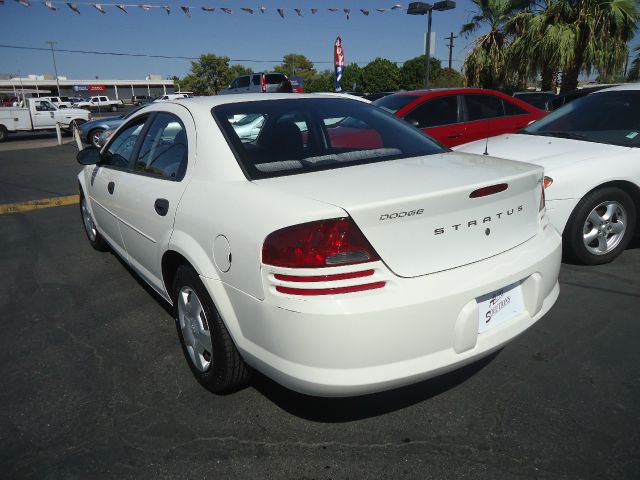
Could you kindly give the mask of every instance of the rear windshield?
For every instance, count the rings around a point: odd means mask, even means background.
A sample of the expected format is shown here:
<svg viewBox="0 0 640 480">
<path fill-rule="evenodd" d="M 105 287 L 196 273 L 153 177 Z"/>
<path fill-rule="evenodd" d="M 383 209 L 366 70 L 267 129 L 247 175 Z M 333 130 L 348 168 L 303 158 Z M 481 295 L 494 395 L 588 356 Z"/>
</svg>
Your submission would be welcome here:
<svg viewBox="0 0 640 480">
<path fill-rule="evenodd" d="M 248 179 L 260 179 L 332 169 L 367 163 L 372 163 L 444 152 L 446 149 L 415 128 L 380 109 L 360 101 L 337 98 L 285 99 L 223 104 L 211 110 Z"/>
<path fill-rule="evenodd" d="M 411 95 L 399 94 L 401 95 L 389 95 L 381 98 L 373 102 L 373 104 L 390 112 L 395 113 L 399 110 L 406 106 L 410 103 L 416 100 L 419 96 Z"/>
<path fill-rule="evenodd" d="M 276 73 L 274 74 L 265 74 L 265 78 L 266 84 L 279 84 L 286 80 L 284 74 L 280 74 Z"/>
</svg>

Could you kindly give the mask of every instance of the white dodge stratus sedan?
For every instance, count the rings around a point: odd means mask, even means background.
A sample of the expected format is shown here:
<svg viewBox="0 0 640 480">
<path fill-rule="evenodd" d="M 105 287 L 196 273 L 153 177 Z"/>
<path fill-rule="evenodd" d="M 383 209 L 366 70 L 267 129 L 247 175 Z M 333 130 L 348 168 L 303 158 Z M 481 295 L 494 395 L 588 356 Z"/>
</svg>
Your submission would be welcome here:
<svg viewBox="0 0 640 480">
<path fill-rule="evenodd" d="M 272 94 L 196 98 L 147 106 L 121 125 L 101 151 L 88 147 L 77 155 L 80 163 L 86 165 L 78 177 L 83 222 L 89 242 L 98 250 L 111 248 L 174 307 L 178 335 L 188 364 L 199 382 L 213 392 L 224 393 L 244 385 L 252 367 L 295 391 L 324 396 L 344 396 L 377 392 L 429 378 L 473 361 L 496 350 L 534 324 L 550 309 L 557 297 L 562 240 L 546 219 L 542 167 L 485 156 L 450 152 L 408 124 L 365 102 L 332 96 Z M 248 115 L 264 117 L 257 136 L 239 137 L 232 120 Z"/>
</svg>

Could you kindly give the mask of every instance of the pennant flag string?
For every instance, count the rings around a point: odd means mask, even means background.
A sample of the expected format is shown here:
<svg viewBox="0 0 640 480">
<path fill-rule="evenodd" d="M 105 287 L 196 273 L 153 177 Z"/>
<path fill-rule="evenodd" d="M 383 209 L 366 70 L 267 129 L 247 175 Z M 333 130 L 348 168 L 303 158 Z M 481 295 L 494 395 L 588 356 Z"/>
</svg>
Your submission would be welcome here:
<svg viewBox="0 0 640 480">
<path fill-rule="evenodd" d="M 89 6 L 94 8 L 99 12 L 103 14 L 107 13 L 106 7 L 115 7 L 124 13 L 128 13 L 127 7 L 136 7 L 148 11 L 155 9 L 162 9 L 169 15 L 171 11 L 171 7 L 167 5 L 149 4 L 103 3 L 79 2 L 66 2 L 63 0 L 41 0 L 41 3 L 50 10 L 57 11 L 56 4 L 60 5 L 65 4 L 75 13 L 80 15 L 80 11 L 79 6 Z M 198 9 L 204 12 L 213 13 L 217 7 L 208 6 L 180 5 L 180 8 L 187 17 L 191 18 L 192 9 Z M 274 8 L 275 12 L 283 19 L 287 10 L 294 12 L 296 17 L 304 17 L 303 13 L 306 9 L 298 8 Z M 398 11 L 404 9 L 402 4 L 397 3 L 392 5 L 388 8 L 375 8 L 375 11 L 382 13 L 393 11 Z M 256 8 L 246 6 L 239 9 L 247 14 L 253 14 L 256 9 L 264 14 L 269 8 L 261 5 Z M 330 7 L 325 10 L 331 13 L 335 13 L 340 11 L 344 12 L 347 20 L 349 20 L 352 12 L 350 8 L 344 8 Z M 30 0 L 15 0 L 15 2 L 27 8 L 31 8 L 32 5 Z M 370 14 L 372 9 L 366 8 L 358 8 L 359 12 L 367 18 Z M 219 7 L 218 10 L 223 13 L 231 15 L 234 13 L 232 9 L 227 7 Z M 323 9 L 317 8 L 309 8 L 311 15 L 315 15 Z M 0 0 L 0 5 L 4 5 L 6 0 Z"/>
</svg>

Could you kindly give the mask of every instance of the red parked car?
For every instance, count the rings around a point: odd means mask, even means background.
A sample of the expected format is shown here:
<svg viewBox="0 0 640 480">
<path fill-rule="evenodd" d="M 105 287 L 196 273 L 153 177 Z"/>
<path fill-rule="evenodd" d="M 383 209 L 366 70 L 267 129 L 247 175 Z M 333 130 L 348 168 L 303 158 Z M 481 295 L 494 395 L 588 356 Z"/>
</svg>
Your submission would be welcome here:
<svg viewBox="0 0 640 480">
<path fill-rule="evenodd" d="M 477 140 L 506 133 L 512 133 L 549 113 L 512 97 L 493 90 L 469 88 L 448 88 L 400 92 L 380 98 L 373 103 L 416 126 L 446 146 L 451 147 Z"/>
</svg>

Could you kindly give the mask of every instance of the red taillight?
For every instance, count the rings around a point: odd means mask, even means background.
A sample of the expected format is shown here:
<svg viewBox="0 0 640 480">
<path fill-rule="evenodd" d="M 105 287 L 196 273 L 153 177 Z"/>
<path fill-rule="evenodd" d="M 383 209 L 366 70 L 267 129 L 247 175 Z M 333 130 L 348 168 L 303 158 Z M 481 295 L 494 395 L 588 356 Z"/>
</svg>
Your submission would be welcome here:
<svg viewBox="0 0 640 480">
<path fill-rule="evenodd" d="M 498 193 L 503 191 L 508 188 L 508 184 L 502 183 L 503 184 L 498 184 L 480 188 L 470 193 L 469 198 L 477 198 L 486 196 Z"/>
<path fill-rule="evenodd" d="M 266 76 L 267 75 L 263 74 L 261 76 L 261 81 L 262 93 L 266 93 L 267 92 L 266 83 Z"/>
<path fill-rule="evenodd" d="M 545 189 L 549 187 L 553 184 L 553 178 L 546 176 L 545 176 L 543 180 L 543 184 L 544 188 Z"/>
<path fill-rule="evenodd" d="M 327 275 L 302 276 L 279 274 L 274 274 L 274 279 L 289 282 L 322 282 L 344 280 L 366 277 L 374 275 L 374 269 L 370 269 L 368 270 Z"/>
<path fill-rule="evenodd" d="M 264 241 L 262 252 L 262 260 L 265 264 L 282 267 L 295 268 L 315 268 L 354 264 L 374 261 L 380 258 L 357 226 L 350 218 L 340 218 L 313 222 L 288 227 L 271 233 Z"/>
</svg>

